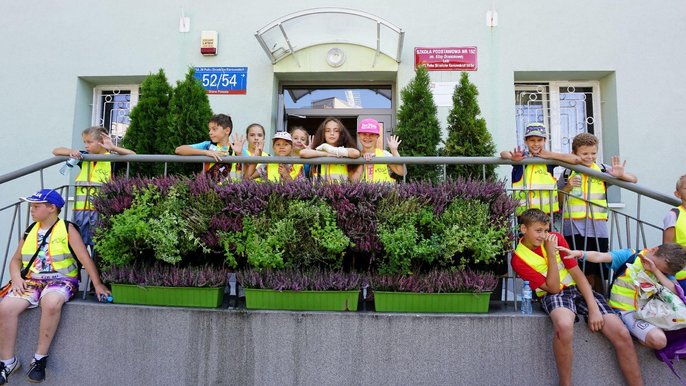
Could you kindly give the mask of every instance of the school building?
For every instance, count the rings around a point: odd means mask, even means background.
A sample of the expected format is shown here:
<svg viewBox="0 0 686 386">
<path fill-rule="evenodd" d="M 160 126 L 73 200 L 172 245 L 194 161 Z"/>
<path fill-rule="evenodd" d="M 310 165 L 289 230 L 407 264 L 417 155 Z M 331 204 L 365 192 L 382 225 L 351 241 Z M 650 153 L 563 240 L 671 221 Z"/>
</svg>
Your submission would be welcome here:
<svg viewBox="0 0 686 386">
<path fill-rule="evenodd" d="M 686 156 L 680 140 L 682 117 L 678 106 L 686 90 L 686 52 L 678 43 L 686 33 L 686 2 L 673 0 L 651 4 L 641 1 L 580 0 L 576 1 L 437 0 L 425 3 L 402 0 L 296 1 L 257 0 L 252 2 L 209 0 L 92 1 L 78 0 L 66 2 L 0 2 L 0 53 L 2 94 L 0 143 L 5 161 L 0 166 L 0 175 L 48 158 L 54 146 L 82 147 L 79 133 L 88 126 L 102 124 L 116 136 L 122 136 L 129 123 L 128 113 L 140 96 L 139 86 L 148 74 L 163 69 L 172 84 L 194 66 L 207 89 L 214 112 L 232 115 L 237 133 L 254 121 L 267 127 L 267 138 L 276 131 L 300 124 L 312 132 L 326 115 L 339 116 L 350 129 L 362 118 L 376 117 L 389 133 L 395 128 L 401 90 L 413 76 L 416 62 L 425 63 L 431 70 L 433 93 L 443 127 L 451 105 L 451 93 L 463 70 L 468 70 L 471 81 L 477 85 L 482 113 L 499 149 L 510 149 L 521 143 L 522 129 L 529 122 L 542 122 L 550 128 L 549 143 L 553 151 L 569 151 L 574 134 L 590 131 L 601 139 L 600 158 L 608 163 L 615 153 L 628 160 L 627 169 L 639 177 L 639 183 L 670 195 L 677 177 L 686 172 Z M 27 192 L 27 183 L 3 188 L 2 205 Z M 659 224 L 667 206 L 647 204 L 643 214 Z M 68 181 L 56 171 L 44 175 L 46 185 L 64 185 Z M 509 166 L 499 167 L 502 177 L 509 176 Z M 613 194 L 615 202 L 632 200 Z"/>
</svg>

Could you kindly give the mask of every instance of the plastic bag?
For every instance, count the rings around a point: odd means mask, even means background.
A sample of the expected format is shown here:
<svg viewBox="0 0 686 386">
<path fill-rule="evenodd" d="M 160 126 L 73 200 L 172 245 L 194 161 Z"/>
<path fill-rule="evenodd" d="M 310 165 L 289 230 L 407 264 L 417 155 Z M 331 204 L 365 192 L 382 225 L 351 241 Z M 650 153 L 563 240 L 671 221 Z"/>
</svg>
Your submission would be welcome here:
<svg viewBox="0 0 686 386">
<path fill-rule="evenodd" d="M 662 285 L 644 270 L 640 270 L 637 272 L 631 272 L 631 276 L 632 280 L 638 289 L 636 317 L 652 324 L 664 330 L 675 330 L 686 328 L 686 304 L 676 295 L 667 288 Z"/>
</svg>

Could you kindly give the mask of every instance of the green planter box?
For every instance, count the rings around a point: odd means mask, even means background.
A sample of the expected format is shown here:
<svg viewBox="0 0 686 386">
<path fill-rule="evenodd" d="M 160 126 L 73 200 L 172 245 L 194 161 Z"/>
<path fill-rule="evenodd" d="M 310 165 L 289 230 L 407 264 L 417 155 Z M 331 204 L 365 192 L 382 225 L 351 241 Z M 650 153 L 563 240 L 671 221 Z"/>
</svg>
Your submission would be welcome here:
<svg viewBox="0 0 686 386">
<path fill-rule="evenodd" d="M 126 284 L 112 284 L 113 303 L 147 305 L 189 307 L 210 308 L 214 308 L 218 307 L 222 304 L 224 292 L 224 288 L 178 287 L 141 286 Z"/>
<path fill-rule="evenodd" d="M 422 313 L 487 313 L 489 308 L 490 292 L 478 293 L 423 293 L 401 292 L 374 291 L 374 296 L 375 308 L 377 312 L 399 312 Z"/>
<path fill-rule="evenodd" d="M 244 289 L 246 300 L 246 308 L 252 309 L 304 310 L 327 311 L 356 311 L 358 307 L 358 301 L 359 291 L 289 291 L 291 290 L 282 291 L 263 289 L 248 289 Z"/>
</svg>

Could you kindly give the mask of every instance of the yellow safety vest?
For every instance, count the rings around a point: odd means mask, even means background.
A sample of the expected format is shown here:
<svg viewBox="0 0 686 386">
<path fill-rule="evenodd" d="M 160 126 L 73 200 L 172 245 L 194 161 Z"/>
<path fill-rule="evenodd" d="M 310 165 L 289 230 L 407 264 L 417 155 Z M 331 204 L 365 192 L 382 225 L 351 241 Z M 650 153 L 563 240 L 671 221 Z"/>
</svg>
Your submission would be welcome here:
<svg viewBox="0 0 686 386">
<path fill-rule="evenodd" d="M 686 247 L 686 210 L 683 205 L 677 206 L 678 212 L 677 219 L 675 225 L 675 242 L 679 244 L 684 247 Z"/>
<path fill-rule="evenodd" d="M 107 161 L 84 161 L 81 165 L 81 169 L 79 174 L 75 180 L 76 189 L 74 210 L 93 210 L 92 202 L 95 194 L 99 186 L 111 180 L 112 174 L 112 170 L 111 163 Z"/>
<path fill-rule="evenodd" d="M 395 182 L 397 181 L 390 176 L 388 165 L 384 164 L 363 164 L 363 172 L 361 180 L 363 182 L 383 183 L 388 182 Z M 385 155 L 384 150 L 376 148 L 375 151 L 375 157 L 384 157 Z"/>
<path fill-rule="evenodd" d="M 544 276 L 547 277 L 548 266 L 547 253 L 545 247 L 540 247 L 544 256 L 541 256 L 531 250 L 523 244 L 522 239 L 521 239 L 515 251 L 516 254 L 523 260 L 525 264 Z M 559 252 L 556 252 L 556 258 L 560 279 L 560 290 L 576 284 L 570 273 L 569 273 L 561 259 Z M 541 297 L 547 295 L 547 292 L 539 287 L 535 289 L 537 296 Z"/>
<path fill-rule="evenodd" d="M 637 271 L 643 269 L 641 259 L 637 257 L 633 263 L 627 265 L 626 269 L 622 275 L 617 277 L 612 286 L 610 298 L 608 304 L 613 308 L 625 311 L 633 311 L 637 309 L 636 299 L 638 294 L 634 284 L 631 280 L 630 275 L 631 271 Z M 657 280 L 653 273 L 645 271 L 653 279 Z M 645 249 L 638 253 L 645 256 L 646 251 Z"/>
<path fill-rule="evenodd" d="M 516 210 L 516 215 L 520 214 L 529 208 L 535 208 L 540 209 L 546 213 L 550 213 L 552 201 L 552 212 L 558 212 L 559 208 L 556 179 L 548 170 L 546 164 L 530 164 L 524 166 L 522 178 L 519 181 L 513 182 L 514 198 L 520 202 Z"/>
<path fill-rule="evenodd" d="M 49 241 L 47 245 L 46 261 L 51 261 L 53 269 L 65 277 L 77 277 L 78 273 L 78 266 L 77 261 L 69 249 L 69 239 L 67 223 L 60 219 L 58 219 L 49 236 Z M 27 236 L 25 240 L 21 251 L 22 257 L 22 265 L 25 269 L 39 246 L 37 234 L 40 227 L 41 223 L 36 223 Z M 38 269 L 35 268 L 36 262 L 35 260 L 29 271 L 29 277 L 31 272 L 39 273 Z"/>
<path fill-rule="evenodd" d="M 279 164 L 267 164 L 267 177 L 268 181 L 277 182 L 281 181 L 281 176 L 278 171 Z M 303 164 L 292 164 L 292 169 L 290 173 L 289 173 L 292 180 L 296 180 L 303 171 Z"/>
<path fill-rule="evenodd" d="M 324 181 L 332 182 L 333 181 L 348 181 L 348 169 L 346 164 L 321 164 L 316 167 L 312 168 L 312 175 L 317 178 L 320 178 Z"/>
<path fill-rule="evenodd" d="M 581 176 L 581 183 L 582 197 L 578 198 L 570 195 L 567 197 L 568 201 L 568 209 L 564 211 L 564 219 L 570 218 L 575 220 L 587 218 L 594 220 L 608 220 L 608 213 L 606 195 L 606 186 L 603 180 L 591 177 L 584 174 L 577 173 L 573 171 L 570 175 L 569 178 L 579 175 Z M 594 162 L 589 168 L 601 172 L 601 168 Z M 590 178 L 590 192 L 588 190 Z M 589 205 L 588 202 L 595 204 L 596 205 Z"/>
</svg>

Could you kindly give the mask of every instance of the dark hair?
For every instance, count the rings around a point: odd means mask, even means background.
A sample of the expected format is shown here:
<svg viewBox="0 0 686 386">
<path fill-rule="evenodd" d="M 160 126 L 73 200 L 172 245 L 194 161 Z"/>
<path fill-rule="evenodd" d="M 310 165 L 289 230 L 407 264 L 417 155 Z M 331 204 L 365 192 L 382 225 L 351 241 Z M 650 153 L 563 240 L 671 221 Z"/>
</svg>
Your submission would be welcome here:
<svg viewBox="0 0 686 386">
<path fill-rule="evenodd" d="M 325 139 L 325 128 L 326 124 L 332 121 L 336 123 L 339 128 L 340 134 L 339 138 L 337 142 L 334 146 L 338 147 L 342 146 L 348 148 L 356 148 L 356 144 L 351 135 L 345 126 L 338 118 L 332 117 L 327 117 L 319 126 L 314 136 L 312 146 L 313 149 L 326 142 Z"/>
<path fill-rule="evenodd" d="M 535 208 L 531 208 L 526 210 L 519 216 L 519 220 L 520 224 L 527 226 L 533 225 L 535 223 L 542 223 L 546 225 L 550 223 L 550 217 L 546 213 L 539 209 Z"/>
<path fill-rule="evenodd" d="M 592 134 L 588 133 L 582 133 L 577 135 L 573 138 L 572 145 L 572 152 L 575 153 L 579 147 L 584 146 L 598 146 L 598 141 L 597 137 Z"/>
<path fill-rule="evenodd" d="M 686 267 L 686 250 L 680 244 L 674 243 L 665 243 L 660 245 L 654 255 L 663 259 L 667 265 L 669 272 L 664 272 L 667 274 L 673 275 L 682 270 Z"/>
<path fill-rule="evenodd" d="M 233 127 L 233 123 L 231 118 L 229 115 L 223 114 L 216 114 L 210 118 L 209 123 L 214 123 L 223 128 L 228 128 L 232 131 Z"/>
<path fill-rule="evenodd" d="M 265 128 L 260 124 L 256 123 L 252 123 L 246 127 L 246 136 L 248 135 L 251 128 L 254 127 L 258 127 L 262 130 L 263 136 L 266 136 Z"/>
</svg>

